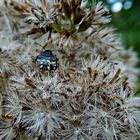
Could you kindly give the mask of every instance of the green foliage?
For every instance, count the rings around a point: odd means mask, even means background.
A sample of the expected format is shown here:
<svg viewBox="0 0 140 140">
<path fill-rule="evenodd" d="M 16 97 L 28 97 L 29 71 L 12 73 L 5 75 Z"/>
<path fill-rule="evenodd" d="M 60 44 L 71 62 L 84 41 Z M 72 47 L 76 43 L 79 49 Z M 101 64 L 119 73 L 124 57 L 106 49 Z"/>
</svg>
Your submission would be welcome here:
<svg viewBox="0 0 140 140">
<path fill-rule="evenodd" d="M 139 59 L 140 57 L 140 46 L 139 48 L 140 42 L 139 36 L 140 34 L 140 22 L 139 13 L 140 5 L 140 1 L 135 1 L 137 0 L 133 1 L 133 5 L 131 9 L 127 10 L 120 10 L 122 11 L 118 13 L 114 13 L 113 15 L 112 22 L 115 27 L 117 27 L 118 30 L 121 34 L 123 40 L 127 47 L 127 48 L 129 47 L 133 47 L 135 51 L 139 54 Z"/>
<path fill-rule="evenodd" d="M 131 8 L 127 10 L 122 9 L 120 12 L 116 13 L 111 12 L 112 16 L 112 23 L 111 21 L 112 26 L 116 27 L 118 33 L 119 32 L 121 36 L 123 42 L 126 47 L 126 48 L 130 48 L 130 47 L 134 49 L 134 51 L 136 51 L 138 55 L 140 61 L 140 58 L 140 26 L 140 18 L 139 14 L 140 10 L 140 1 L 136 0 L 132 0 L 133 4 Z M 88 7 L 91 9 L 95 1 L 96 0 L 86 0 L 84 1 L 88 1 Z M 107 0 L 101 0 L 108 6 L 111 10 L 111 5 L 109 4 Z M 140 87 L 140 78 L 139 77 L 138 86 L 139 87 Z M 140 88 L 139 89 L 138 87 L 137 93 L 140 93 Z M 139 60 L 138 67 L 140 67 L 140 62 Z M 123 0 L 121 1 L 124 2 Z"/>
<path fill-rule="evenodd" d="M 140 1 L 136 0 L 134 0 L 133 3 L 133 5 L 131 9 L 127 10 L 122 10 L 118 13 L 113 13 L 115 14 L 111 13 L 113 14 L 112 23 L 118 30 L 121 34 L 122 39 L 126 47 L 126 48 L 130 48 L 131 46 L 137 53 L 140 61 L 140 37 L 139 39 L 140 33 L 140 20 L 139 15 L 140 5 Z M 140 79 L 139 77 L 138 85 L 138 89 L 136 93 L 140 95 Z M 138 67 L 140 67 L 140 62 L 139 60 Z"/>
<path fill-rule="evenodd" d="M 84 2 L 88 2 L 87 3 L 86 7 L 90 10 L 92 10 L 93 7 L 95 3 L 95 0 L 84 0 Z"/>
</svg>

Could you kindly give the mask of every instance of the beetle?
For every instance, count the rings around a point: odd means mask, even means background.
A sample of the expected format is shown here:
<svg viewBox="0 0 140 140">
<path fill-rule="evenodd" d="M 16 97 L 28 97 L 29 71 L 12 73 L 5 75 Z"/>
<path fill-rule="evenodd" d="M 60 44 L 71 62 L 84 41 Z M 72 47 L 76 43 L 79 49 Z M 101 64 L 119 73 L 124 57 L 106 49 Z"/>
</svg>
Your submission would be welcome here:
<svg viewBox="0 0 140 140">
<path fill-rule="evenodd" d="M 44 50 L 36 57 L 35 61 L 37 66 L 38 67 L 42 70 L 44 71 L 48 71 L 51 72 L 56 70 L 58 66 L 58 57 L 57 59 L 56 55 L 53 54 L 51 50 Z"/>
</svg>

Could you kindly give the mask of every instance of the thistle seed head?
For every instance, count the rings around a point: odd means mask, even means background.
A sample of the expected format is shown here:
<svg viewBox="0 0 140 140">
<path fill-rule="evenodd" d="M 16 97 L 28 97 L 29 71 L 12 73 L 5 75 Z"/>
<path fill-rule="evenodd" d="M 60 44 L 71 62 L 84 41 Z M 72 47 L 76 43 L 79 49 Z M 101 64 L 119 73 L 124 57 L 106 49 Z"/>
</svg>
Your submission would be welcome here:
<svg viewBox="0 0 140 140">
<path fill-rule="evenodd" d="M 83 0 L 6 0 L 0 4 L 0 63 L 0 139 L 5 140 L 10 140 L 15 139 L 22 140 L 26 139 L 35 140 L 88 140 L 111 140 L 134 139 L 138 137 L 140 132 L 140 98 L 134 95 L 135 92 L 132 87 L 135 87 L 138 74 L 138 70 L 135 66 L 137 62 L 137 55 L 131 50 L 125 50 L 113 28 L 104 28 L 104 25 L 108 23 L 110 19 L 108 11 L 101 2 L 93 4 L 92 8 Z M 45 50 L 53 53 L 45 56 L 45 63 L 48 67 L 49 59 L 55 56 L 58 58 L 59 66 L 52 75 L 48 71 L 40 70 L 35 62 L 38 60 L 37 64 L 44 63 L 44 53 L 41 53 Z"/>
</svg>

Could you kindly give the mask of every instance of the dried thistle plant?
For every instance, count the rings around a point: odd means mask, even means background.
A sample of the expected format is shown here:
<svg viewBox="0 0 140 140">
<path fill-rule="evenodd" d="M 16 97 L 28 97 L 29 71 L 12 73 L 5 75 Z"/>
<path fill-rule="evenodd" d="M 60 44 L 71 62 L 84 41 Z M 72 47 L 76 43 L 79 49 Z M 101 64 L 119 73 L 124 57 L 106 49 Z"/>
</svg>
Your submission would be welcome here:
<svg viewBox="0 0 140 140">
<path fill-rule="evenodd" d="M 105 8 L 101 2 L 97 3 L 90 9 L 87 3 L 82 0 L 3 0 L 0 4 L 0 55 L 0 133 L 0 139 L 3 140 L 54 140 L 124 140 L 136 139 L 140 133 L 140 98 L 134 95 L 134 90 L 139 71 L 135 67 L 137 60 L 136 54 L 131 50 L 125 50 L 118 36 L 114 32 L 114 28 L 106 28 L 105 26 L 110 20 L 109 11 Z M 36 63 L 43 65 L 45 60 L 50 64 L 48 69 L 56 64 L 49 59 L 54 56 L 58 58 L 59 65 L 56 71 L 42 70 Z M 53 55 L 49 54 L 49 57 L 46 57 L 45 50 L 51 51 Z M 39 54 L 44 51 L 43 56 Z"/>
</svg>

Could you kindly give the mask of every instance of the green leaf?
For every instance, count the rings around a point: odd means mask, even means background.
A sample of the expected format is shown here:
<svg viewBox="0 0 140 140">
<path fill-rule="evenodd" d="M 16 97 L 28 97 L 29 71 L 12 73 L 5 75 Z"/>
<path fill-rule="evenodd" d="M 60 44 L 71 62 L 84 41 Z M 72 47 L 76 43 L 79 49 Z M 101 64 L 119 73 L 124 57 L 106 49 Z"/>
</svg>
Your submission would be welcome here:
<svg viewBox="0 0 140 140">
<path fill-rule="evenodd" d="M 53 29 L 57 32 L 62 32 L 61 23 L 54 23 L 52 26 Z"/>
</svg>

